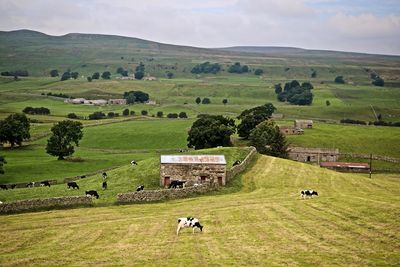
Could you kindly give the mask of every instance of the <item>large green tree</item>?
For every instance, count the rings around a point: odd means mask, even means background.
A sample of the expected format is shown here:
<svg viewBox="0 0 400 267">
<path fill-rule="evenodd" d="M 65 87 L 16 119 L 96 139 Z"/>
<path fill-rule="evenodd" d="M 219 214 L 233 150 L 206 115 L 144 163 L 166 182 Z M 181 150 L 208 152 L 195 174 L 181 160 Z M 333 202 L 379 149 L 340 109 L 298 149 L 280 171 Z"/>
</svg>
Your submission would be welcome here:
<svg viewBox="0 0 400 267">
<path fill-rule="evenodd" d="M 11 114 L 5 119 L 0 121 L 0 143 L 10 143 L 12 149 L 16 145 L 21 145 L 23 141 L 30 138 L 30 123 L 28 119 L 25 114 Z"/>
<path fill-rule="evenodd" d="M 187 140 L 188 142 L 188 147 L 194 147 L 195 149 L 199 149 L 215 147 L 220 146 L 231 146 L 232 144 L 230 139 L 231 135 L 235 133 L 236 129 L 235 123 L 233 119 L 229 118 L 219 115 L 203 115 L 193 123 L 192 127 L 189 131 Z"/>
<path fill-rule="evenodd" d="M 261 106 L 257 106 L 257 107 L 251 109 L 245 110 L 238 116 L 238 119 L 241 119 L 241 122 L 238 126 L 238 132 L 239 136 L 248 139 L 249 136 L 252 129 L 253 129 L 260 123 L 266 120 L 272 116 L 272 113 L 277 109 L 270 103 L 268 103 Z"/>
<path fill-rule="evenodd" d="M 288 144 L 286 140 L 284 135 L 280 132 L 279 127 L 275 125 L 273 121 L 269 120 L 262 122 L 255 127 L 251 132 L 249 137 L 250 143 L 252 146 L 256 147 L 257 151 L 262 154 L 265 154 L 277 157 L 286 158 L 288 157 Z"/>
<path fill-rule="evenodd" d="M 75 143 L 75 145 L 79 146 L 79 141 L 83 136 L 82 127 L 83 129 L 82 123 L 75 121 L 68 120 L 64 120 L 56 124 L 51 128 L 52 136 L 48 139 L 46 149 L 47 153 L 53 156 L 57 156 L 59 160 L 63 160 L 65 156 L 71 156 L 74 152 L 74 146 L 70 143 Z"/>
<path fill-rule="evenodd" d="M 149 99 L 149 94 L 146 93 L 141 91 L 131 91 L 127 92 L 124 92 L 123 97 L 123 98 L 127 100 L 127 104 L 132 104 L 136 102 L 143 103 L 148 101 Z"/>
</svg>

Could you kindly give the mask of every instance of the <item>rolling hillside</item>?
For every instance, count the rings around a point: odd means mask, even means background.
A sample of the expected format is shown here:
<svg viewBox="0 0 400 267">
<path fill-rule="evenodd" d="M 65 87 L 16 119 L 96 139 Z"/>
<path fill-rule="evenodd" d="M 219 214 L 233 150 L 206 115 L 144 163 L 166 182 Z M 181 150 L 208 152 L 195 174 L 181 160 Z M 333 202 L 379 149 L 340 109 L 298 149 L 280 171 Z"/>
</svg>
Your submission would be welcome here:
<svg viewBox="0 0 400 267">
<path fill-rule="evenodd" d="M 72 265 L 77 266 L 97 265 L 144 266 L 225 266 L 229 265 L 250 266 L 310 266 L 310 262 L 313 266 L 396 266 L 400 260 L 400 225 L 398 219 L 400 215 L 400 189 L 397 176 L 376 176 L 372 180 L 363 176 L 337 173 L 308 165 L 261 155 L 254 166 L 235 182 L 238 193 L 220 194 L 153 204 L 131 205 L 51 211 L 2 216 L 0 259 L 0 266 Z M 183 216 L 197 216 L 204 226 L 203 233 L 192 234 L 188 228 L 176 236 L 176 219 Z M 299 197 L 299 191 L 307 187 L 318 191 L 319 197 L 302 201 Z"/>
</svg>

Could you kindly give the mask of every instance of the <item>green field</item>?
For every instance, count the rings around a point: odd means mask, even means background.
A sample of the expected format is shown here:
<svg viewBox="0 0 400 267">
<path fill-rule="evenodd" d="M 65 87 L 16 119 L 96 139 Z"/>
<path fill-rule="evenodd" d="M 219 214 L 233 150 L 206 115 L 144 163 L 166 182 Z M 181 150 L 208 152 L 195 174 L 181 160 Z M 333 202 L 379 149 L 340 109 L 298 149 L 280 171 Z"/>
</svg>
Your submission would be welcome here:
<svg viewBox="0 0 400 267">
<path fill-rule="evenodd" d="M 398 221 L 400 206 L 400 197 L 399 175 L 385 175 L 370 179 L 360 175 L 342 174 L 308 165 L 270 157 L 261 156 L 253 167 L 237 181 L 237 193 L 212 195 L 154 204 L 128 205 L 41 212 L 2 216 L 0 262 L 1 266 L 37 266 L 60 265 L 79 266 L 94 265 L 139 266 L 225 266 L 229 265 L 244 266 L 309 266 L 310 262 L 316 266 L 396 266 L 400 260 L 400 225 Z M 176 219 L 183 216 L 197 216 L 204 226 L 203 233 L 192 234 L 188 228 L 176 236 Z M 305 188 L 310 188 L 318 191 L 319 197 L 302 201 L 299 197 L 299 191 Z"/>
</svg>

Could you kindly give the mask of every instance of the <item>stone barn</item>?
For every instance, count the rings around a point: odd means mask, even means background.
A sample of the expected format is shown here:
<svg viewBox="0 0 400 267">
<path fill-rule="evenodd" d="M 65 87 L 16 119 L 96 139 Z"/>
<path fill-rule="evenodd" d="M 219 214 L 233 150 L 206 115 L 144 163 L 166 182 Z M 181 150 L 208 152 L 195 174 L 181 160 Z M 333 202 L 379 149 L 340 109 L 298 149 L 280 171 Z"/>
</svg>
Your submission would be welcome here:
<svg viewBox="0 0 400 267">
<path fill-rule="evenodd" d="M 196 183 L 200 184 L 205 182 L 216 183 L 220 185 L 225 185 L 226 181 L 226 161 L 224 155 L 161 155 L 160 174 L 160 185 L 165 187 L 175 180 L 186 181 L 186 185 L 190 186 Z"/>
<path fill-rule="evenodd" d="M 288 150 L 288 154 L 289 158 L 295 161 L 304 162 L 314 162 L 318 163 L 323 162 L 336 162 L 339 158 L 339 149 L 314 148 L 292 147 L 291 146 Z"/>
<path fill-rule="evenodd" d="M 285 135 L 299 135 L 304 134 L 304 130 L 291 125 L 280 125 L 282 126 L 278 126 L 281 133 Z"/>
<path fill-rule="evenodd" d="M 305 129 L 309 129 L 313 128 L 313 121 L 311 120 L 295 120 L 294 122 L 294 126 L 297 128 Z"/>
</svg>

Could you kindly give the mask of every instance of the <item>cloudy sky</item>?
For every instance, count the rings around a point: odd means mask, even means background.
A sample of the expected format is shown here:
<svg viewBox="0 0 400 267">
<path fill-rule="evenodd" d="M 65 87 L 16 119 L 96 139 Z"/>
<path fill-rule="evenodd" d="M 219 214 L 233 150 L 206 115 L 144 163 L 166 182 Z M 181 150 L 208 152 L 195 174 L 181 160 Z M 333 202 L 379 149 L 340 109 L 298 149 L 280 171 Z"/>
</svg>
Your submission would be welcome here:
<svg viewBox="0 0 400 267">
<path fill-rule="evenodd" d="M 166 43 L 201 47 L 252 46 L 286 46 L 313 49 L 348 51 L 400 55 L 400 0 L 139 0 L 0 0 L 0 30 L 5 31 L 20 29 L 32 29 L 52 35 L 62 35 L 73 32 L 86 33 L 97 33 L 129 36 Z"/>
</svg>

